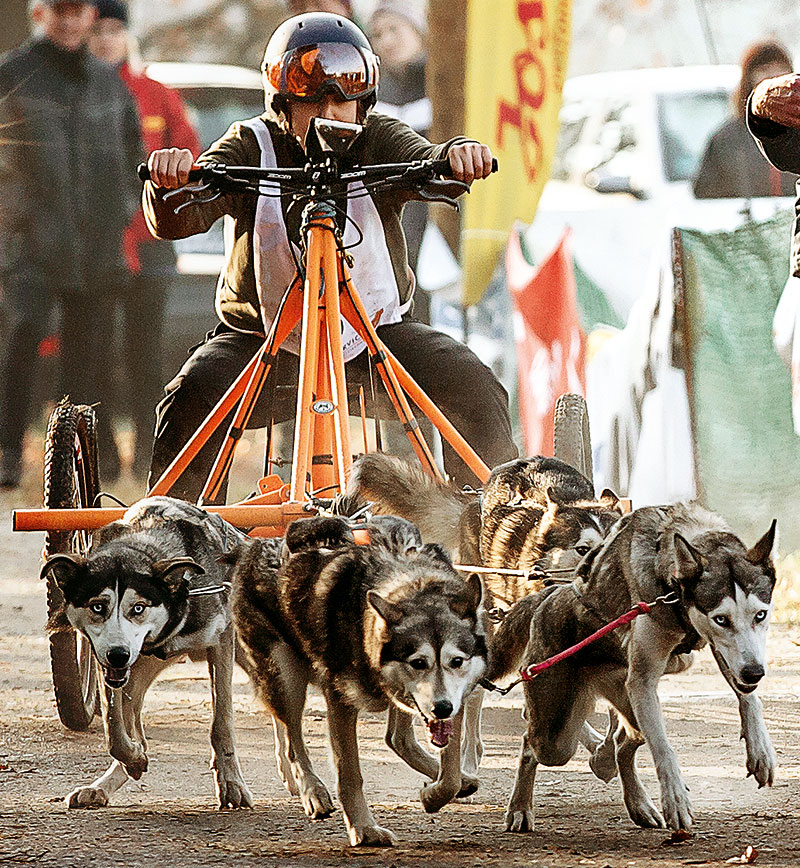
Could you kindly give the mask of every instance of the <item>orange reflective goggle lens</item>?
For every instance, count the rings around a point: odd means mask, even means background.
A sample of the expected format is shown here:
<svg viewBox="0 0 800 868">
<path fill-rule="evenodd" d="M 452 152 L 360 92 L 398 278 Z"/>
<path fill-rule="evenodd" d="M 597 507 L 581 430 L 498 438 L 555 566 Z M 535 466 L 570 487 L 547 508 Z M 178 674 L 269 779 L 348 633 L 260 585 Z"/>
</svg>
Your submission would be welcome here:
<svg viewBox="0 0 800 868">
<path fill-rule="evenodd" d="M 378 76 L 378 58 L 370 52 L 362 52 L 354 46 L 346 43 L 322 43 L 317 45 L 306 46 L 287 53 L 266 68 L 266 73 L 271 85 L 280 93 L 301 101 L 316 101 L 329 91 L 338 94 L 343 100 L 352 100 L 365 96 L 376 87 Z"/>
</svg>

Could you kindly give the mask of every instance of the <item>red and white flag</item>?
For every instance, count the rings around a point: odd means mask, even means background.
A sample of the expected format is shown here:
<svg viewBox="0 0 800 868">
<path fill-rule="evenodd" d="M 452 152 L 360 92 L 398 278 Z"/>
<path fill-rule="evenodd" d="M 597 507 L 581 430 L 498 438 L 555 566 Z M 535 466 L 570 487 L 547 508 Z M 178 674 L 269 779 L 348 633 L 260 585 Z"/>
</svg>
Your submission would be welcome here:
<svg viewBox="0 0 800 868">
<path fill-rule="evenodd" d="M 569 229 L 565 232 L 553 252 L 536 268 L 526 261 L 521 245 L 518 226 L 512 230 L 506 253 L 507 284 L 514 304 L 514 328 L 517 353 L 520 413 L 527 455 L 553 455 L 553 420 L 556 399 L 563 393 L 570 392 L 585 395 L 585 377 L 584 366 L 586 337 L 580 326 L 577 304 L 575 278 L 569 246 Z"/>
</svg>

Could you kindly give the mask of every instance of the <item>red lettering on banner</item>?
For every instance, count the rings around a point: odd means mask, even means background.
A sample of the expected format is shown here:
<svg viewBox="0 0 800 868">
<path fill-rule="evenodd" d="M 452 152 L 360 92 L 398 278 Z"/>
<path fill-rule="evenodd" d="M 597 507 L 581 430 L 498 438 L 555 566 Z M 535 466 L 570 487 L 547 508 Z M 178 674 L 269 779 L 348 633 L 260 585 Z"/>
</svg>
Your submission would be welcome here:
<svg viewBox="0 0 800 868">
<path fill-rule="evenodd" d="M 501 99 L 498 106 L 496 137 L 498 144 L 502 148 L 505 126 L 512 126 L 520 137 L 524 166 L 529 180 L 533 181 L 539 173 L 543 157 L 536 113 L 543 103 L 547 84 L 546 68 L 541 53 L 547 44 L 542 0 L 519 0 L 516 5 L 516 16 L 525 31 L 526 48 L 513 57 L 516 104 Z"/>
</svg>

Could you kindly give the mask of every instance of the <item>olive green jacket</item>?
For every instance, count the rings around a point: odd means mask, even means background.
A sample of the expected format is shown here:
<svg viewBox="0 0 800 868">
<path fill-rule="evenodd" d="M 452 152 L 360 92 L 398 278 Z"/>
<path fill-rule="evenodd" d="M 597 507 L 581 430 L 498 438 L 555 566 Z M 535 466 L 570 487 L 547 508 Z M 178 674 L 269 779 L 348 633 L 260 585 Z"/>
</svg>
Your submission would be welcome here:
<svg viewBox="0 0 800 868">
<path fill-rule="evenodd" d="M 189 206 L 176 215 L 173 209 L 188 197 L 178 195 L 164 203 L 163 196 L 166 192 L 148 182 L 144 185 L 143 202 L 145 216 L 152 233 L 160 238 L 177 239 L 204 232 L 223 215 L 230 215 L 234 222 L 232 250 L 217 288 L 216 307 L 218 316 L 224 323 L 237 330 L 262 333 L 267 330 L 261 318 L 254 266 L 253 241 L 257 197 L 253 194 L 227 194 L 212 202 Z M 356 164 L 363 165 L 443 158 L 454 144 L 470 140 L 458 136 L 441 145 L 433 145 L 402 122 L 373 112 L 367 118 L 363 131 L 353 145 L 350 152 Z M 401 224 L 401 216 L 404 203 L 419 196 L 411 192 L 395 190 L 371 194 L 382 222 L 402 305 L 413 293 L 414 282 L 408 264 L 406 245 Z M 260 166 L 261 152 L 255 133 L 246 125 L 236 122 L 225 135 L 199 157 L 198 162 Z M 264 119 L 272 136 L 278 167 L 303 166 L 306 161 L 304 153 L 296 140 L 265 115 Z M 289 196 L 282 200 L 288 236 L 298 242 L 299 208 L 289 209 Z"/>
</svg>

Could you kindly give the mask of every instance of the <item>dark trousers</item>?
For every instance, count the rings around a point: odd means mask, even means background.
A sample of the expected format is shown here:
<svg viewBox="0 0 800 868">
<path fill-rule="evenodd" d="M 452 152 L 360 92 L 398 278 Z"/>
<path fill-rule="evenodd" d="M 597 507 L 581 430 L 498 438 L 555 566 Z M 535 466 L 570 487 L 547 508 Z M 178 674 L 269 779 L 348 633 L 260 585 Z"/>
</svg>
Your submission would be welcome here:
<svg viewBox="0 0 800 868">
<path fill-rule="evenodd" d="M 2 275 L 3 306 L 6 320 L 6 332 L 0 368 L 0 446 L 5 451 L 19 451 L 31 416 L 34 378 L 38 360 L 38 345 L 47 334 L 49 316 L 56 297 L 43 274 L 23 270 Z M 69 395 L 73 403 L 102 404 L 98 409 L 98 442 L 101 458 L 101 473 L 105 467 L 107 477 L 115 477 L 119 461 L 107 410 L 110 396 L 110 370 L 113 351 L 107 341 L 110 307 L 94 296 L 67 293 L 60 300 L 62 381 L 58 392 Z"/>
<path fill-rule="evenodd" d="M 15 272 L 2 275 L 2 293 L 5 337 L 0 367 L 0 447 L 5 451 L 21 451 L 23 437 L 30 418 L 38 346 L 47 333 L 49 315 L 51 308 L 50 291 L 45 280 L 40 275 Z"/>
<path fill-rule="evenodd" d="M 134 472 L 145 474 L 151 462 L 154 426 L 153 409 L 161 398 L 164 375 L 162 368 L 165 292 L 165 287 L 168 276 L 139 276 L 132 278 L 130 285 L 120 293 L 122 311 L 122 331 L 120 342 L 124 367 L 116 398 L 116 408 L 119 413 L 130 417 L 135 433 Z"/>
<path fill-rule="evenodd" d="M 424 324 L 410 321 L 377 328 L 383 342 L 490 468 L 518 456 L 511 434 L 507 393 L 491 371 L 466 346 Z M 153 485 L 261 345 L 263 339 L 220 326 L 196 349 L 167 388 L 156 414 L 156 432 L 149 484 Z M 296 388 L 299 366 L 298 356 L 281 350 L 275 367 L 256 407 L 251 418 L 251 427 L 263 427 L 269 419 L 284 421 L 295 417 Z M 226 433 L 230 418 L 207 443 L 172 489 L 171 495 L 196 502 Z M 365 350 L 345 366 L 352 412 L 358 415 L 358 404 L 352 401 L 362 384 L 367 396 L 371 395 L 369 355 Z M 445 468 L 457 484 L 477 484 L 477 479 L 448 445 L 443 443 Z M 376 371 L 373 376 L 377 406 L 372 409 L 379 418 L 395 418 L 394 411 Z"/>
</svg>

